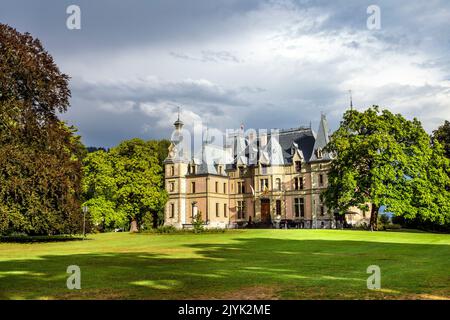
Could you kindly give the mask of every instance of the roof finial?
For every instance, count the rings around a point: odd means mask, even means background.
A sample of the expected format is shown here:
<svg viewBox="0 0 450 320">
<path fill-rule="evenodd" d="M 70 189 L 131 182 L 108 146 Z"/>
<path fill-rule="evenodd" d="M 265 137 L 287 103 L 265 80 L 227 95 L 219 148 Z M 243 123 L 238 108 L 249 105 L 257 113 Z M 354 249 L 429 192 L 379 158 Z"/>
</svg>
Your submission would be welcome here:
<svg viewBox="0 0 450 320">
<path fill-rule="evenodd" d="M 176 129 L 180 129 L 182 128 L 184 124 L 180 119 L 180 106 L 177 106 L 178 112 L 177 120 L 176 120 L 174 124 Z"/>
<path fill-rule="evenodd" d="M 353 106 L 352 95 L 352 91 L 350 88 L 349 92 L 350 98 L 350 109 L 353 110 Z"/>
</svg>

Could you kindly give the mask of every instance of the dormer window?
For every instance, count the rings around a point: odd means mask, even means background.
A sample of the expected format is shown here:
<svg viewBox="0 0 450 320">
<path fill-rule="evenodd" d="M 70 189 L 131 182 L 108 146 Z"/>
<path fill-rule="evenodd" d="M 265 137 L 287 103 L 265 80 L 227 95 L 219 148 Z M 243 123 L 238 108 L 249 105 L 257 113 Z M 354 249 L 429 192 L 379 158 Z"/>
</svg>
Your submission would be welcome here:
<svg viewBox="0 0 450 320">
<path fill-rule="evenodd" d="M 319 147 L 316 151 L 316 155 L 318 159 L 321 159 L 322 157 L 322 149 L 320 148 Z"/>
<path fill-rule="evenodd" d="M 302 171 L 301 170 L 301 161 L 295 161 L 295 170 L 298 172 Z"/>
<path fill-rule="evenodd" d="M 196 174 L 196 165 L 194 164 L 190 164 L 189 166 L 189 170 L 190 174 Z"/>
</svg>

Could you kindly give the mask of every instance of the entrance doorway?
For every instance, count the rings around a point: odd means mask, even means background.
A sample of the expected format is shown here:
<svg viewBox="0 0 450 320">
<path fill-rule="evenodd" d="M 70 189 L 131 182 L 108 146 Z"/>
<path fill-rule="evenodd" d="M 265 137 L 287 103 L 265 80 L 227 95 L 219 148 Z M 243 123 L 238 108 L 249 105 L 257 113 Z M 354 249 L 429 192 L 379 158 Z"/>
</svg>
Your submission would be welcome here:
<svg viewBox="0 0 450 320">
<path fill-rule="evenodd" d="M 269 223 L 271 222 L 270 207 L 270 200 L 268 199 L 261 199 L 261 222 L 264 223 Z"/>
</svg>

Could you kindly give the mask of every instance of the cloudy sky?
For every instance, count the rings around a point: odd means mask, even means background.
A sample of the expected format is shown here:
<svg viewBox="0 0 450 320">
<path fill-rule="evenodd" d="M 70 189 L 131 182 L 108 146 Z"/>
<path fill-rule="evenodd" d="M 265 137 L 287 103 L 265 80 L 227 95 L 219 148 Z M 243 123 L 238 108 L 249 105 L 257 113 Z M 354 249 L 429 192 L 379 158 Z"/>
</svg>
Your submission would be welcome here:
<svg viewBox="0 0 450 320">
<path fill-rule="evenodd" d="M 83 1 L 42 0 L 38 1 L 2 0 L 0 4 L 0 21 L 40 38 L 63 72 L 71 76 L 71 109 L 61 117 L 78 127 L 85 143 L 90 146 L 113 146 L 123 139 L 138 137 L 146 139 L 169 137 L 176 114 L 176 105 L 182 105 L 182 118 L 188 125 L 201 120 L 209 126 L 222 129 L 239 127 L 243 122 L 246 128 L 288 128 L 311 124 L 316 128 L 322 110 L 327 115 L 331 129 L 336 129 L 343 112 L 349 105 L 348 89 L 352 89 L 355 108 L 361 109 L 374 104 L 402 113 L 409 118 L 418 117 L 429 132 L 450 116 L 450 0 L 363 1 L 255 0 L 111 0 Z M 81 8 L 81 30 L 69 30 L 66 26 L 66 8 L 73 3 Z M 367 29 L 367 7 L 373 3 L 381 9 L 381 30 Z"/>
</svg>

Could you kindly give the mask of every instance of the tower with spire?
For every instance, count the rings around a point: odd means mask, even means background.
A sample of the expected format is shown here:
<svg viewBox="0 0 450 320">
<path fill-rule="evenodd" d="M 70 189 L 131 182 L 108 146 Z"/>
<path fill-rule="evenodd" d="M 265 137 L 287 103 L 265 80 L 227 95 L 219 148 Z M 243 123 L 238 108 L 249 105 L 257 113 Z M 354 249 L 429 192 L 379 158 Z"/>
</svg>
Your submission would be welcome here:
<svg viewBox="0 0 450 320">
<path fill-rule="evenodd" d="M 176 121 L 173 123 L 174 127 L 174 131 L 172 133 L 168 150 L 168 157 L 164 160 L 165 182 L 167 191 L 173 194 L 170 204 L 166 205 L 165 212 L 166 221 L 171 221 L 171 224 L 180 228 L 186 223 L 186 189 L 188 169 L 189 164 L 190 144 L 183 130 L 184 123 L 180 118 L 180 109 L 178 106 L 178 113 Z"/>
</svg>

